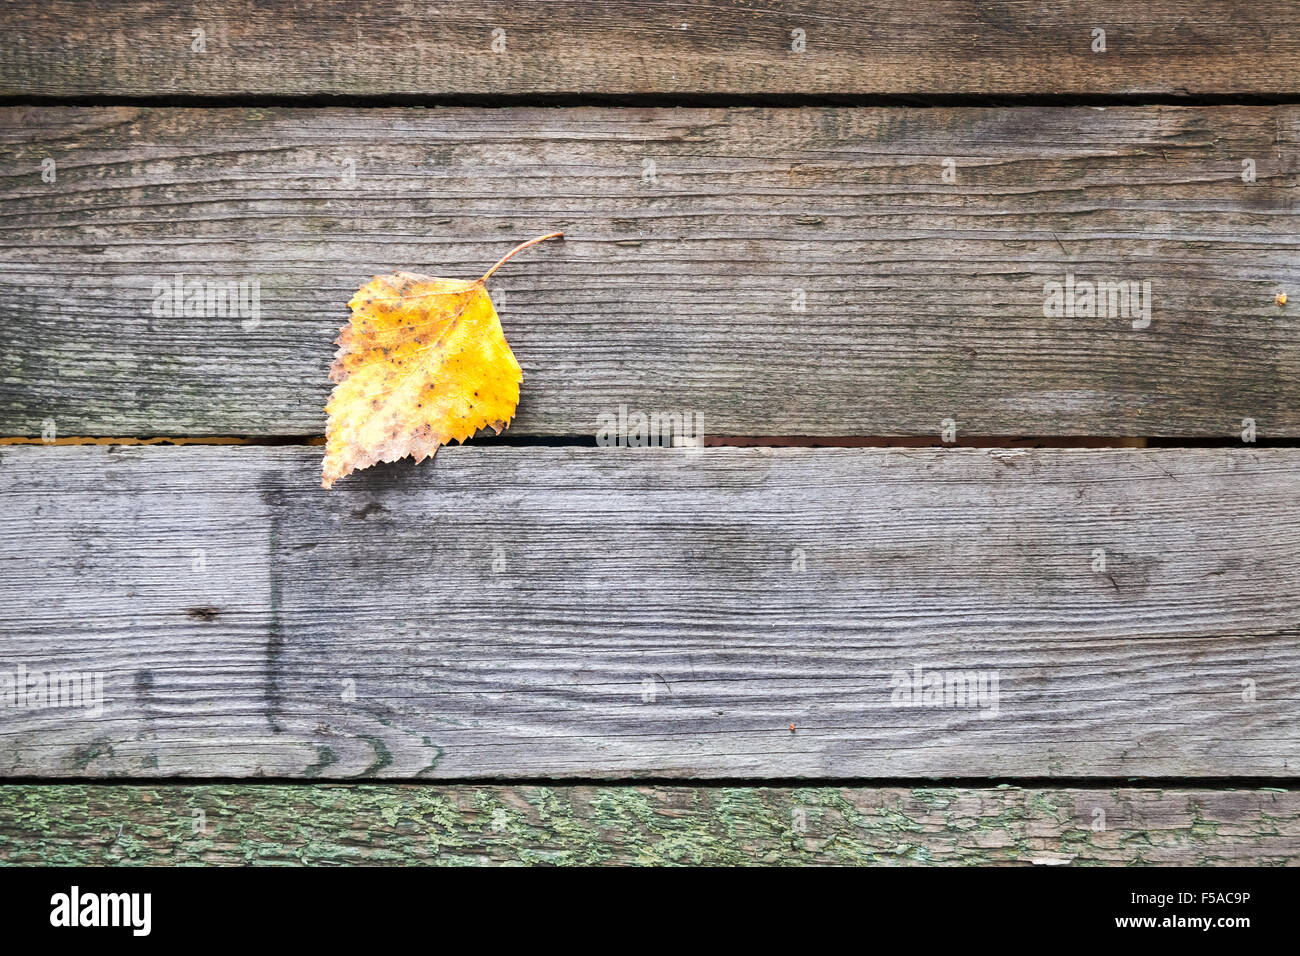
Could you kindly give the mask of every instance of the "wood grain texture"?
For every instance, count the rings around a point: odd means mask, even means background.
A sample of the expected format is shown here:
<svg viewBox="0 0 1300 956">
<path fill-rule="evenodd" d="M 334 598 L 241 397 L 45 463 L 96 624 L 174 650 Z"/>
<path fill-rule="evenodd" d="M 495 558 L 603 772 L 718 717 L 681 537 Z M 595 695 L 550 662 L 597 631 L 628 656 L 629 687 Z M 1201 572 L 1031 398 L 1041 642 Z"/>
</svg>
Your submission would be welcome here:
<svg viewBox="0 0 1300 956">
<path fill-rule="evenodd" d="M 184 110 L 11 108 L 0 112 L 0 328 L 0 434 L 38 435 L 47 419 L 64 435 L 320 435 L 334 341 L 350 295 L 373 275 L 401 269 L 475 277 L 517 240 L 562 228 L 569 238 L 527 251 L 490 284 L 526 381 L 513 435 L 594 435 L 600 414 L 629 410 L 699 413 L 708 435 L 936 435 L 949 417 L 962 435 L 1234 436 L 1251 417 L 1261 437 L 1300 436 L 1300 317 L 1274 303 L 1275 292 L 1300 286 L 1295 195 L 1300 108 L 714 110 L 710 109 Z M 1126 317 L 1045 317 L 1045 283 L 1067 278 L 1151 282 L 1151 327 L 1137 330 Z M 192 282 L 258 282 L 259 314 L 156 315 L 157 291 L 179 274 Z M 41 182 L 43 160 L 55 160 L 57 181 Z M 945 158 L 955 162 L 956 183 L 942 182 Z M 1256 182 L 1242 182 L 1243 161 L 1255 162 Z"/>
<path fill-rule="evenodd" d="M 1294 776 L 1300 760 L 1300 451 L 1288 449 L 1096 450 L 450 448 L 431 464 L 376 467 L 323 492 L 316 448 L 20 447 L 0 448 L 0 643 L 5 671 L 102 673 L 105 709 L 6 707 L 0 727 L 0 775 L 49 777 L 620 778 L 641 776 L 769 778 Z M 998 679 L 998 696 L 905 703 L 895 689 L 919 668 L 951 679 L 958 670 Z"/>
<path fill-rule="evenodd" d="M 382 5 L 309 0 L 288 4 L 241 0 L 211 2 L 24 0 L 8 4 L 0 54 L 0 93 L 52 95 L 403 95 L 434 98 L 454 94 L 1118 94 L 1293 93 L 1300 89 L 1300 38 L 1293 3 L 1155 0 L 1138 5 L 1112 0 L 957 2 L 946 0 L 796 0 L 792 2 L 510 2 L 506 0 Z M 1095 29 L 1106 30 L 1106 51 L 1093 52 Z M 805 50 L 795 53 L 794 29 L 804 31 Z M 193 32 L 202 28 L 202 53 Z"/>
<path fill-rule="evenodd" d="M 93 786 L 68 784 L 0 787 L 0 865 L 771 865 L 1300 865 L 1300 795 L 1293 791 L 1244 791 L 1127 789 L 781 788 L 662 786 L 204 785 Z"/>
</svg>

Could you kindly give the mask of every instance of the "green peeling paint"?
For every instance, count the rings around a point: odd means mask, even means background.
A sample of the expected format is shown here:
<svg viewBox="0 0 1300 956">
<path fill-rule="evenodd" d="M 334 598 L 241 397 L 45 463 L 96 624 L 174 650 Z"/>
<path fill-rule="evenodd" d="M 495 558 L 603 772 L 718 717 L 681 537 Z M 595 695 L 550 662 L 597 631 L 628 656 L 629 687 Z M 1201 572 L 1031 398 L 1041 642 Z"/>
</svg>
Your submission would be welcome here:
<svg viewBox="0 0 1300 956">
<path fill-rule="evenodd" d="M 106 785 L 46 784 L 0 786 L 0 864 L 199 865 L 203 864 L 316 865 L 394 864 L 507 865 L 997 864 L 1064 858 L 1077 865 L 1250 862 L 1267 866 L 1300 863 L 1300 793 L 1197 791 L 1184 801 L 1160 800 L 1156 791 L 899 788 L 648 786 L 523 786 L 327 784 Z M 1106 809 L 1108 828 L 1094 833 L 1088 822 L 1094 805 Z M 317 772 L 339 758 L 320 746 Z M 1128 812 L 1146 799 L 1152 813 Z M 375 762 L 392 757 L 376 745 Z M 1140 819 L 1143 826 L 1126 828 L 1125 819 Z"/>
</svg>

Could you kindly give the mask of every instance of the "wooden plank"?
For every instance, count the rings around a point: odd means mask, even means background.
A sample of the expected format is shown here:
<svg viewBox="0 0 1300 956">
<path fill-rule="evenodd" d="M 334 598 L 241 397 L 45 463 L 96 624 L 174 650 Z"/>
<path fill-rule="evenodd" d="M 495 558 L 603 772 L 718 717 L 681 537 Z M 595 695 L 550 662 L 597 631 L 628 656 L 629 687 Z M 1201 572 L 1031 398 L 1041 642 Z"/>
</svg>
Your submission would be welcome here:
<svg viewBox="0 0 1300 956">
<path fill-rule="evenodd" d="M 807 864 L 938 865 L 1300 865 L 1300 793 L 1274 790 L 1134 789 L 779 788 L 668 786 L 198 785 L 94 786 L 67 784 L 0 787 L 0 862 L 10 864 L 79 865 L 398 865 L 402 864 L 687 865 Z"/>
<path fill-rule="evenodd" d="M 0 55 L 0 93 L 49 95 L 404 95 L 429 98 L 458 94 L 1140 94 L 1293 93 L 1300 89 L 1300 38 L 1292 2 L 1246 6 L 1231 0 L 1206 0 L 1192 8 L 1177 0 L 1155 0 L 1139 5 L 1113 0 L 950 2 L 946 0 L 804 0 L 755 4 L 731 0 L 671 5 L 644 1 L 524 3 L 499 0 L 380 7 L 357 0 L 305 0 L 289 5 L 243 0 L 143 0 L 26 2 L 9 3 Z"/>
<path fill-rule="evenodd" d="M 5 673 L 102 675 L 104 708 L 12 706 L 0 711 L 0 774 L 37 777 L 618 778 L 642 776 L 876 779 L 907 777 L 1293 777 L 1300 762 L 1300 686 L 1300 449 L 1105 450 L 449 448 L 431 464 L 375 467 L 326 492 L 318 487 L 319 450 L 293 447 L 20 447 L 0 448 L 0 642 Z M 911 688 L 937 679 L 945 692 L 913 697 Z"/>
<path fill-rule="evenodd" d="M 1300 108 L 1193 109 L 725 110 L 336 110 L 10 109 L 0 112 L 5 192 L 0 201 L 0 321 L 6 329 L 0 378 L 0 434 L 38 435 L 48 419 L 62 435 L 320 435 L 333 343 L 352 293 L 373 274 L 408 268 L 443 275 L 476 276 L 515 241 L 560 227 L 570 237 L 515 259 L 491 284 L 526 379 L 513 435 L 594 435 L 600 418 L 619 409 L 697 413 L 708 435 L 938 435 L 946 418 L 964 435 L 1233 436 L 1252 418 L 1260 437 L 1300 436 L 1300 316 L 1274 304 L 1275 292 L 1300 286 L 1295 193 Z M 1047 282 L 1151 281 L 1151 318 L 1045 316 Z M 209 283 L 257 284 L 259 312 L 166 315 L 174 275 Z M 42 161 L 54 158 L 57 181 L 41 182 Z M 942 182 L 945 158 L 955 162 L 956 184 Z M 1241 181 L 1245 160 L 1255 162 L 1256 182 Z"/>
</svg>

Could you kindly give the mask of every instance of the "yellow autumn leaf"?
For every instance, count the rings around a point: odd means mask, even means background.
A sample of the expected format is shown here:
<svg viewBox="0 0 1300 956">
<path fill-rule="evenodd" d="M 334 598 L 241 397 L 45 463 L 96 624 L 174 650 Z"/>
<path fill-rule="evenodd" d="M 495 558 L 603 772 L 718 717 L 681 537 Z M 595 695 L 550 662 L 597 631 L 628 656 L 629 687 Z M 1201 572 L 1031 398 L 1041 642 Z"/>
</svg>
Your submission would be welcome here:
<svg viewBox="0 0 1300 956">
<path fill-rule="evenodd" d="M 486 426 L 499 433 L 514 418 L 523 374 L 509 347 L 485 285 L 487 279 L 517 251 L 563 234 L 556 232 L 525 242 L 509 252 L 479 279 L 471 281 L 401 273 L 374 277 L 350 299 L 351 318 L 336 341 L 339 347 L 330 375 L 336 385 L 325 407 L 328 416 L 321 486 L 329 489 L 337 479 L 378 462 L 393 462 L 409 455 L 419 461 L 434 455 L 439 446 L 454 439 L 462 442 Z"/>
</svg>

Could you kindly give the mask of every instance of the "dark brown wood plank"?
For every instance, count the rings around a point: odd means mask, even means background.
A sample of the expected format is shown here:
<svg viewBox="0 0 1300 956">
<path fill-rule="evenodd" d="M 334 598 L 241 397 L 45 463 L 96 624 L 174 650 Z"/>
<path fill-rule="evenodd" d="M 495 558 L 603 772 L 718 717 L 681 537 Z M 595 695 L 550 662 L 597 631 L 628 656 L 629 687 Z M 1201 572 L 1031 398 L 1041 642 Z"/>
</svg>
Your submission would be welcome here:
<svg viewBox="0 0 1300 956">
<path fill-rule="evenodd" d="M 8 4 L 0 44 L 0 93 L 55 96 L 287 94 L 316 95 L 587 94 L 1274 94 L 1300 91 L 1300 43 L 1295 4 L 1164 0 L 1135 4 L 1111 0 L 956 2 L 948 0 L 807 0 L 791 2 L 508 2 L 504 0 L 402 5 L 304 0 L 290 4 L 237 0 L 215 2 L 24 0 Z"/>
<path fill-rule="evenodd" d="M 1279 790 L 1117 789 L 804 788 L 659 786 L 281 785 L 116 786 L 64 784 L 0 787 L 0 862 L 8 864 L 73 865 L 469 865 L 498 864 L 563 865 L 1118 865 L 1251 866 L 1300 864 L 1300 793 Z"/>
<path fill-rule="evenodd" d="M 38 435 L 48 420 L 61 435 L 320 435 L 334 340 L 352 293 L 372 275 L 401 269 L 475 277 L 517 240 L 561 228 L 569 238 L 528 251 L 491 282 L 525 380 L 514 435 L 594 435 L 601 415 L 656 411 L 698 414 L 708 435 L 938 435 L 949 418 L 960 435 L 1237 436 L 1249 417 L 1261 438 L 1300 435 L 1300 318 L 1274 294 L 1300 286 L 1296 249 L 1297 107 L 1164 109 L 833 109 L 185 110 L 12 108 L 0 112 L 0 356 L 0 434 Z M 1045 315 L 1046 291 L 1067 279 L 1151 282 L 1151 317 Z M 169 315 L 161 293 L 179 275 L 201 283 L 257 282 L 258 314 Z M 41 181 L 44 161 L 55 162 L 56 181 Z"/>
<path fill-rule="evenodd" d="M 0 448 L 0 672 L 102 674 L 104 708 L 5 706 L 0 727 L 0 775 L 55 777 L 671 777 L 814 778 L 1295 776 L 1300 759 L 1300 451 L 1292 449 L 1106 450 L 449 448 L 431 464 L 376 467 L 322 491 L 317 448 Z M 930 674 L 945 690 L 910 703 Z"/>
</svg>

